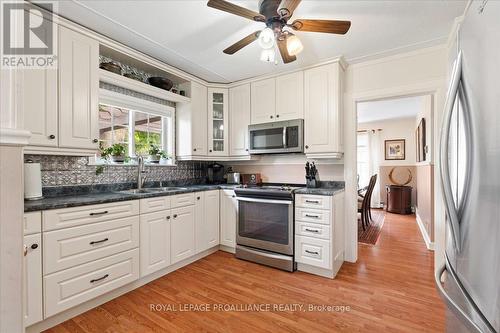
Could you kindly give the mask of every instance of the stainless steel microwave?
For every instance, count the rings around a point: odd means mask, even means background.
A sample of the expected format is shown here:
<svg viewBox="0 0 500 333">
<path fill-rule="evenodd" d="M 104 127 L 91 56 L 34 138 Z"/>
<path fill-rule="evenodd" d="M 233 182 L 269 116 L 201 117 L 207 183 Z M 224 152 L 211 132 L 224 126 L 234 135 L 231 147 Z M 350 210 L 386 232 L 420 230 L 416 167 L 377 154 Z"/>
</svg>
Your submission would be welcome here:
<svg viewBox="0 0 500 333">
<path fill-rule="evenodd" d="M 303 152 L 303 138 L 304 132 L 302 119 L 297 119 L 295 120 L 283 121 L 261 124 L 249 125 L 248 129 L 249 133 L 249 150 L 250 154 L 261 154 L 284 153 L 298 153 Z"/>
</svg>

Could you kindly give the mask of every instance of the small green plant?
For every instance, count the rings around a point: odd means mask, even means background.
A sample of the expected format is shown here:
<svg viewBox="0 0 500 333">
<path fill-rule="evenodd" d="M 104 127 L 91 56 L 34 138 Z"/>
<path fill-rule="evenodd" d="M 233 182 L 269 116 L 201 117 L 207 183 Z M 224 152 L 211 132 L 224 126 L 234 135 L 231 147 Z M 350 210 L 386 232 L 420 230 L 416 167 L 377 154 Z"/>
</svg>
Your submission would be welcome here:
<svg viewBox="0 0 500 333">
<path fill-rule="evenodd" d="M 113 144 L 112 146 L 105 148 L 104 147 L 101 141 L 100 145 L 100 149 L 101 157 L 107 160 L 111 157 L 115 160 L 118 160 L 115 158 L 119 157 L 119 158 L 123 157 L 125 160 L 126 156 L 126 146 L 122 144 Z"/>
<path fill-rule="evenodd" d="M 152 143 L 150 143 L 149 151 L 148 152 L 151 157 L 160 158 L 168 158 L 168 155 L 165 151 L 161 149 L 159 145 Z"/>
</svg>

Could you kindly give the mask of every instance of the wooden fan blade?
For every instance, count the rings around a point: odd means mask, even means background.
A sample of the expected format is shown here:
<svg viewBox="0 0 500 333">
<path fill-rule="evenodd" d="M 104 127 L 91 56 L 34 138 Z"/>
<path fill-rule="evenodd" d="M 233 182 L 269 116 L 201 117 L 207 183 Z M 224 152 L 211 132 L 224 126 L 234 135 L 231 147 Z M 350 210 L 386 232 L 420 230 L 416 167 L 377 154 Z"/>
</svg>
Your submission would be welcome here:
<svg viewBox="0 0 500 333">
<path fill-rule="evenodd" d="M 284 63 L 288 63 L 292 62 L 296 60 L 296 56 L 289 55 L 288 52 L 286 45 L 286 39 L 284 38 L 278 38 L 277 41 L 278 48 L 279 50 Z"/>
<path fill-rule="evenodd" d="M 232 55 L 233 54 L 251 43 L 257 39 L 261 31 L 257 31 L 247 36 L 230 46 L 224 50 L 223 51 L 224 53 Z"/>
<path fill-rule="evenodd" d="M 294 21 L 290 26 L 295 30 L 304 31 L 317 32 L 339 34 L 343 34 L 347 33 L 351 25 L 351 21 L 327 20 L 314 20 L 300 19 Z"/>
<path fill-rule="evenodd" d="M 252 20 L 261 22 L 265 22 L 265 17 L 259 13 L 240 6 L 236 5 L 224 0 L 208 0 L 207 6 L 227 12 L 236 15 L 247 18 Z"/>
<path fill-rule="evenodd" d="M 300 4 L 301 0 L 282 0 L 279 6 L 277 11 L 279 15 L 283 18 L 292 16 L 294 11 L 299 4 Z"/>
</svg>

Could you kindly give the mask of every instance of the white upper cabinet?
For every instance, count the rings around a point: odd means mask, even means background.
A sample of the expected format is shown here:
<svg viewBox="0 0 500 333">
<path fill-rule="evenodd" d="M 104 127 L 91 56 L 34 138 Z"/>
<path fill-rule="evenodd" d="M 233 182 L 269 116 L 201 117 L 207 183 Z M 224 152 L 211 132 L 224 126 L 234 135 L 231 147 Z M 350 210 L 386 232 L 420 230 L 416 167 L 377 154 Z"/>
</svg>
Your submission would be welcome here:
<svg viewBox="0 0 500 333">
<path fill-rule="evenodd" d="M 249 155 L 248 138 L 248 126 L 250 123 L 250 112 L 251 114 L 250 105 L 251 105 L 250 98 L 250 84 L 246 84 L 229 89 L 229 101 L 230 105 L 229 109 L 230 129 L 230 137 L 229 141 L 230 149 L 230 156 L 242 156 Z"/>
<path fill-rule="evenodd" d="M 302 71 L 280 76 L 276 78 L 276 114 L 274 119 L 277 121 L 297 119 L 304 119 L 304 73 Z"/>
<path fill-rule="evenodd" d="M 64 27 L 59 26 L 59 52 L 58 56 L 59 78 L 59 146 L 67 148 L 97 149 L 99 136 L 98 123 L 98 105 L 99 83 L 98 72 L 99 46 L 97 41 Z"/>
<path fill-rule="evenodd" d="M 338 62 L 310 69 L 304 72 L 304 90 L 305 106 L 304 110 L 305 122 L 305 153 L 311 157 L 336 158 L 342 157 L 343 147 L 343 132 L 341 100 L 342 94 L 342 86 L 341 86 L 343 71 L 341 66 Z"/>
<path fill-rule="evenodd" d="M 196 159 L 196 157 L 206 157 L 208 152 L 208 143 L 207 145 L 208 129 L 207 100 L 208 94 L 207 87 L 195 82 L 190 83 L 191 103 L 178 103 L 176 106 L 176 116 L 177 138 L 176 142 L 177 146 L 176 153 L 179 159 Z"/>
<path fill-rule="evenodd" d="M 228 144 L 228 104 L 228 89 L 214 88 L 208 88 L 208 156 L 228 156 L 229 151 Z"/>
<path fill-rule="evenodd" d="M 251 124 L 256 124 L 270 122 L 274 121 L 276 112 L 276 78 L 268 79 L 251 83 Z"/>
</svg>

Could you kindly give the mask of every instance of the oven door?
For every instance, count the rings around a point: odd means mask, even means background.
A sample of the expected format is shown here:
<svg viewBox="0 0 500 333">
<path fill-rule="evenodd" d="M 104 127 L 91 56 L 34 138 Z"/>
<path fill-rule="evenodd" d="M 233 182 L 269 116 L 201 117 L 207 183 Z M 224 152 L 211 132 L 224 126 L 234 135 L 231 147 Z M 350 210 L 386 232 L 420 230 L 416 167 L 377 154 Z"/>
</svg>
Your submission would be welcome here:
<svg viewBox="0 0 500 333">
<path fill-rule="evenodd" d="M 237 197 L 239 208 L 239 217 L 237 225 L 237 235 L 236 240 L 237 244 L 288 255 L 293 255 L 293 201 L 289 200 L 273 200 L 243 197 Z"/>
</svg>

